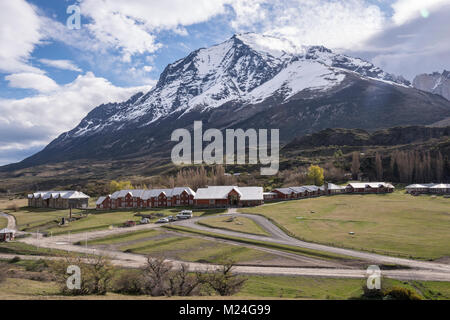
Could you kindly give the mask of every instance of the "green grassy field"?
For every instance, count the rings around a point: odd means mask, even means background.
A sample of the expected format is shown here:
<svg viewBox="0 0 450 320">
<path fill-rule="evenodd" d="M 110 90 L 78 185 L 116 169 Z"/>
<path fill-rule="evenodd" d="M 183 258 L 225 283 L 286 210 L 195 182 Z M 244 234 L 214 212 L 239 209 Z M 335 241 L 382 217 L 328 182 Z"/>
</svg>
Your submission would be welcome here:
<svg viewBox="0 0 450 320">
<path fill-rule="evenodd" d="M 353 279 L 342 279 L 311 277 L 285 277 L 263 276 L 250 276 L 244 287 L 237 295 L 240 296 L 255 296 L 259 298 L 283 298 L 306 299 L 335 300 L 342 300 L 360 297 L 363 292 L 362 288 L 365 284 L 367 280 Z M 404 287 L 414 290 L 425 299 L 436 300 L 446 300 L 450 299 L 450 282 L 444 282 L 407 281 L 407 282 L 384 278 L 382 281 L 385 288 L 396 286 Z"/>
<path fill-rule="evenodd" d="M 240 212 L 259 214 L 266 216 L 291 234 L 303 240 L 336 246 L 368 251 L 395 256 L 408 257 L 418 259 L 436 259 L 450 255 L 450 199 L 439 197 L 424 196 L 416 197 L 397 192 L 392 194 L 380 195 L 343 195 L 285 202 L 258 207 L 241 209 Z M 355 232 L 353 236 L 348 233 Z"/>
<path fill-rule="evenodd" d="M 160 214 L 164 216 L 175 215 L 183 208 L 168 208 L 139 210 L 135 209 L 131 210 L 103 211 L 91 211 L 87 213 L 80 210 L 72 210 L 73 217 L 79 217 L 83 216 L 83 218 L 64 226 L 59 226 L 58 223 L 64 217 L 69 217 L 69 210 L 59 210 L 39 208 L 20 207 L 18 211 L 8 210 L 4 211 L 15 216 L 19 230 L 33 232 L 37 231 L 42 232 L 53 233 L 53 235 L 69 232 L 74 233 L 106 229 L 112 226 L 120 226 L 128 220 L 138 221 L 142 218 L 134 215 L 137 213 L 148 214 Z M 193 210 L 194 216 L 211 215 L 226 212 L 222 209 Z M 154 223 L 157 218 L 150 220 Z"/>
<path fill-rule="evenodd" d="M 88 245 L 102 245 L 117 244 L 144 239 L 157 236 L 164 233 L 158 230 L 145 230 L 143 231 L 133 232 L 124 234 L 116 235 L 108 237 L 88 241 Z"/>
<path fill-rule="evenodd" d="M 41 208 L 34 208 L 22 207 L 17 211 L 9 210 L 5 210 L 6 213 L 13 215 L 16 219 L 17 226 L 19 230 L 24 231 L 29 231 L 31 232 L 39 230 L 40 231 L 44 231 L 52 227 L 56 227 L 63 217 L 68 218 L 69 216 L 69 210 L 61 210 Z M 81 210 L 74 209 L 72 212 L 73 216 L 78 216 L 81 214 Z"/>
<path fill-rule="evenodd" d="M 291 246 L 287 245 L 255 240 L 244 238 L 236 237 L 215 233 L 194 229 L 189 228 L 180 226 L 170 225 L 165 225 L 164 228 L 175 231 L 196 234 L 220 239 L 229 240 L 237 242 L 259 246 L 272 249 L 275 249 L 302 255 L 305 256 L 324 259 L 335 259 L 356 260 L 355 258 L 348 256 L 340 255 L 332 253 L 326 252 Z"/>
<path fill-rule="evenodd" d="M 126 245 L 120 248 L 123 251 L 147 255 L 158 256 L 192 262 L 217 263 L 223 262 L 230 259 L 238 263 L 250 263 L 256 260 L 266 260 L 274 257 L 273 255 L 260 251 L 252 249 L 203 239 L 180 236 L 170 236 L 165 238 L 140 242 L 130 245 Z"/>
<path fill-rule="evenodd" d="M 205 219 L 197 223 L 209 227 L 223 229 L 240 232 L 259 235 L 268 236 L 269 234 L 252 220 L 248 218 L 241 217 L 237 217 L 233 219 L 229 216 L 220 216 L 216 217 L 212 217 Z"/>
<path fill-rule="evenodd" d="M 2 217 L 0 217 L 0 229 L 6 228 L 7 226 L 7 222 L 8 222 L 6 218 Z"/>
</svg>

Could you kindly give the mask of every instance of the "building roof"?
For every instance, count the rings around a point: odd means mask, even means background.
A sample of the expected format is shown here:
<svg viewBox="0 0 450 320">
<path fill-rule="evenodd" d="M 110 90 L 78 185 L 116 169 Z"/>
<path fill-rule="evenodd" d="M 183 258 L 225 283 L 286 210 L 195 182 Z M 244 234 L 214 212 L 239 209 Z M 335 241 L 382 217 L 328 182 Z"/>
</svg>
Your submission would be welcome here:
<svg viewBox="0 0 450 320">
<path fill-rule="evenodd" d="M 301 187 L 290 187 L 290 189 L 294 191 L 296 193 L 302 193 L 308 190 L 304 187 L 300 186 Z"/>
<path fill-rule="evenodd" d="M 242 195 L 241 196 L 240 200 L 248 201 L 257 200 L 263 200 L 263 188 L 261 187 L 239 187 L 239 190 Z"/>
<path fill-rule="evenodd" d="M 16 231 L 11 229 L 5 228 L 0 230 L 0 234 L 4 234 L 11 233 L 15 234 L 16 232 Z"/>
<path fill-rule="evenodd" d="M 232 190 L 236 191 L 239 195 L 241 200 L 247 201 L 254 200 L 263 200 L 263 187 L 248 187 L 226 186 L 210 186 L 206 188 L 199 188 L 196 193 L 194 199 L 199 200 L 227 199 L 229 194 Z"/>
<path fill-rule="evenodd" d="M 368 187 L 373 188 L 378 188 L 382 187 L 389 188 L 395 188 L 392 184 L 384 182 L 356 182 L 354 183 L 352 182 L 347 185 L 350 186 L 356 189 L 360 189 Z"/>
<path fill-rule="evenodd" d="M 439 184 L 435 185 L 429 188 L 432 189 L 448 189 L 450 188 L 450 184 Z"/>
<path fill-rule="evenodd" d="M 107 196 L 102 196 L 100 197 L 99 197 L 96 203 L 96 205 L 100 205 L 104 203 L 103 202 L 109 197 Z"/>
<path fill-rule="evenodd" d="M 28 197 L 29 199 L 36 198 L 41 198 L 45 200 L 52 198 L 55 199 L 59 198 L 68 199 L 89 199 L 90 197 L 82 192 L 76 191 L 39 191 L 32 194 L 29 194 Z"/>
<path fill-rule="evenodd" d="M 336 185 L 331 183 L 328 183 L 328 190 L 341 190 L 345 189 L 345 187 Z"/>
<path fill-rule="evenodd" d="M 288 195 L 296 192 L 291 188 L 289 187 L 287 188 L 278 188 L 273 190 L 273 191 L 277 191 L 283 194 Z"/>
<path fill-rule="evenodd" d="M 133 197 L 140 198 L 143 200 L 147 200 L 154 197 L 158 197 L 162 192 L 168 197 L 179 196 L 185 191 L 190 195 L 195 195 L 195 192 L 191 188 L 187 187 L 177 187 L 170 189 L 152 189 L 146 190 L 142 189 L 124 190 L 117 191 L 112 194 L 110 198 L 114 199 L 122 198 L 129 194 Z"/>
</svg>

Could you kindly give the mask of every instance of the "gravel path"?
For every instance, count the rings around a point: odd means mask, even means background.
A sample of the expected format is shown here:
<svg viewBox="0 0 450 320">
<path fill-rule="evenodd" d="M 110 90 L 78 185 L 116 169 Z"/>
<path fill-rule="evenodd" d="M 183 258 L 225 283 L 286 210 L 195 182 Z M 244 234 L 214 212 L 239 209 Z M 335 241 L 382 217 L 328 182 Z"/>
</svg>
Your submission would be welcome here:
<svg viewBox="0 0 450 320">
<path fill-rule="evenodd" d="M 8 221 L 7 228 L 12 230 L 16 230 L 16 221 L 14 217 L 14 216 L 1 212 L 0 211 L 0 216 L 6 217 Z"/>
</svg>

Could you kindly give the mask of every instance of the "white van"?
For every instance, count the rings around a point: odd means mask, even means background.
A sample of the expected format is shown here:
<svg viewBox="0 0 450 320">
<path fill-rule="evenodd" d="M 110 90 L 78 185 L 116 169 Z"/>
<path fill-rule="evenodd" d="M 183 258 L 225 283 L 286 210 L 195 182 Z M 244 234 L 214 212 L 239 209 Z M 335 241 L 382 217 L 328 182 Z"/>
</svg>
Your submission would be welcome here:
<svg viewBox="0 0 450 320">
<path fill-rule="evenodd" d="M 181 211 L 178 215 L 177 213 L 177 219 L 189 219 L 193 217 L 193 212 L 190 210 L 185 210 Z"/>
</svg>

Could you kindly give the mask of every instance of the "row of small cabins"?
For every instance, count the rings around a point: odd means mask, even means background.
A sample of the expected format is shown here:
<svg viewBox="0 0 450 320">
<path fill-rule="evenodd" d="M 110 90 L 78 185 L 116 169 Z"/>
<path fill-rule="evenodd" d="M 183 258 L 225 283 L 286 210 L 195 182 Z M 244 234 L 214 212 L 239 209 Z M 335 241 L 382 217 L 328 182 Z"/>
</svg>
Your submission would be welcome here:
<svg viewBox="0 0 450 320">
<path fill-rule="evenodd" d="M 277 188 L 270 192 L 264 192 L 262 187 L 214 186 L 210 186 L 206 188 L 199 188 L 196 193 L 190 187 L 180 187 L 169 189 L 135 190 L 121 190 L 109 195 L 100 197 L 96 203 L 96 208 L 100 210 L 109 210 L 131 208 L 185 207 L 190 206 L 203 208 L 208 207 L 245 207 L 261 205 L 265 202 L 298 199 L 347 193 L 365 194 L 374 193 L 389 193 L 394 191 L 394 186 L 384 182 L 376 182 L 372 183 L 350 183 L 344 187 L 329 183 L 321 187 L 311 185 L 305 186 L 282 188 Z M 87 208 L 89 197 L 82 192 L 72 191 L 45 191 L 28 195 L 28 203 L 30 207 L 63 209 L 72 208 Z"/>
<path fill-rule="evenodd" d="M 382 182 L 378 183 L 350 183 L 345 187 L 339 186 L 329 183 L 321 187 L 313 186 L 307 186 L 283 188 L 274 189 L 272 192 L 264 192 L 262 187 L 215 186 L 204 188 L 199 188 L 196 193 L 191 189 L 187 187 L 168 189 L 140 190 L 126 190 L 118 191 L 110 195 L 99 198 L 96 204 L 97 209 L 104 210 L 126 208 L 151 208 L 164 207 L 193 206 L 202 208 L 209 207 L 248 207 L 261 205 L 268 201 L 275 201 L 307 198 L 345 193 L 359 193 L 363 194 L 372 193 L 389 193 L 394 191 L 394 186 L 390 184 Z"/>
<path fill-rule="evenodd" d="M 321 187 L 313 186 L 306 186 L 278 188 L 270 192 L 263 192 L 263 187 L 214 186 L 198 189 L 196 193 L 190 187 L 180 187 L 169 189 L 135 190 L 121 190 L 107 196 L 100 197 L 96 203 L 96 208 L 100 210 L 131 208 L 184 207 L 188 206 L 203 207 L 224 207 L 235 206 L 239 207 L 258 206 L 265 202 L 298 199 L 340 194 L 368 194 L 391 193 L 395 189 L 393 185 L 385 182 L 359 182 L 349 183 L 346 187 L 328 183 Z M 45 192 L 38 192 L 28 195 L 28 206 L 35 207 L 64 209 L 71 208 L 88 208 L 89 196 L 77 191 L 47 191 Z M 415 184 L 405 187 L 408 194 L 450 194 L 450 184 Z"/>
<path fill-rule="evenodd" d="M 407 193 L 412 194 L 450 194 L 450 184 L 412 184 L 414 185 L 410 185 L 405 188 Z"/>
</svg>

